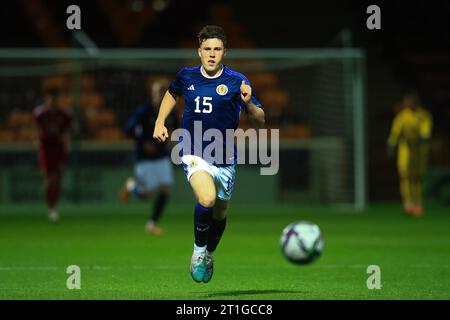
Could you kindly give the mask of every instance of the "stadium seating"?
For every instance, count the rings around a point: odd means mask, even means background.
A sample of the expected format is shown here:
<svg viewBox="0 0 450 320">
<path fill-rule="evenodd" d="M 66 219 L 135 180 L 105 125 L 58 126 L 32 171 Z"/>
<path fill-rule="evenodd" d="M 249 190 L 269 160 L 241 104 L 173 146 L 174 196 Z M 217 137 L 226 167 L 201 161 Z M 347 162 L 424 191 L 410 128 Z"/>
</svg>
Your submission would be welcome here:
<svg viewBox="0 0 450 320">
<path fill-rule="evenodd" d="M 62 92 L 59 104 L 72 108 L 74 101 L 79 103 L 81 134 L 81 139 L 94 139 L 102 141 L 114 141 L 125 138 L 121 128 L 129 113 L 123 110 L 124 106 L 107 105 L 112 101 L 104 98 L 108 94 L 104 83 L 104 79 L 83 73 L 80 79 L 80 95 L 76 101 L 71 94 L 72 89 L 69 76 L 63 75 L 46 76 L 41 78 L 39 87 L 32 88 L 37 99 L 41 92 L 51 87 L 58 87 Z M 101 13 L 101 21 L 109 21 L 109 30 L 117 42 L 114 46 L 124 46 L 137 45 L 145 36 L 145 31 L 157 28 L 159 11 L 152 1 L 146 1 L 138 2 L 129 0 L 120 2 L 100 0 L 90 3 L 89 7 L 91 11 Z M 30 2 L 20 1 L 20 8 L 28 21 L 38 30 L 39 41 L 46 47 L 70 47 L 71 41 L 67 34 L 57 27 L 61 20 L 57 13 L 64 7 L 64 3 L 54 4 L 48 4 L 41 0 Z M 247 74 L 256 93 L 264 106 L 268 119 L 267 124 L 272 127 L 277 127 L 281 124 L 289 124 L 289 95 L 279 86 L 276 74 L 271 72 L 263 71 Z M 205 6 L 207 16 L 214 17 L 214 23 L 221 25 L 227 30 L 229 45 L 234 48 L 254 48 L 257 44 L 249 38 L 246 32 L 246 27 L 240 22 L 232 6 L 226 3 L 213 3 Z M 32 106 L 19 106 L 20 112 L 12 111 L 4 120 L 8 125 L 7 130 L 3 129 L 0 133 L 0 140 L 18 140 L 29 141 L 32 135 L 29 130 L 22 129 L 18 121 L 24 112 L 31 112 Z M 290 123 L 286 130 L 281 130 L 281 135 L 287 138 L 299 138 L 306 137 L 304 125 Z M 197 40 L 189 32 L 189 36 L 181 36 L 178 41 L 179 47 L 197 47 Z M 193 32 L 208 22 L 198 19 L 194 24 Z M 245 128 L 250 127 L 246 117 L 242 117 L 241 127 Z M 261 70 L 264 70 L 264 61 L 252 61 L 256 64 L 260 63 Z M 124 107 L 132 108 L 136 106 L 129 105 Z M 24 128 L 30 124 L 24 122 Z M 146 96 L 144 91 L 141 96 Z M 133 24 L 127 23 L 133 20 Z M 199 63 L 196 59 L 193 63 Z M 230 61 L 231 67 L 234 62 Z M 10 123 L 16 124 L 11 127 Z"/>
<path fill-rule="evenodd" d="M 161 43 L 161 39 L 155 38 L 156 33 L 151 30 L 158 30 L 165 24 L 159 18 L 163 11 L 158 11 L 152 1 L 126 1 L 118 2 L 99 0 L 86 5 L 102 22 L 102 30 L 104 37 L 96 37 L 100 42 L 108 34 L 113 35 L 107 39 L 114 39 L 115 43 L 111 42 L 109 47 L 138 46 L 142 43 Z M 208 23 L 219 24 L 227 30 L 229 46 L 233 48 L 243 48 L 264 47 L 266 43 L 257 43 L 261 38 L 255 37 L 254 16 L 245 26 L 240 13 L 236 11 L 235 2 L 205 3 L 202 13 L 194 16 L 188 14 L 184 19 L 196 19 L 190 21 L 188 30 L 172 35 L 179 47 L 191 48 L 197 45 L 196 39 L 191 35 Z M 428 53 L 406 52 L 407 69 L 412 71 L 413 78 L 420 84 L 420 90 L 440 111 L 441 118 L 446 119 L 450 113 L 448 87 L 450 83 L 448 76 L 448 56 L 445 50 L 434 50 L 430 49 Z M 281 136 L 300 138 L 307 135 L 303 124 L 293 125 L 289 107 L 291 98 L 280 88 L 276 73 L 266 72 L 246 73 L 265 108 L 268 119 L 268 125 L 277 126 L 282 125 Z M 37 32 L 38 39 L 44 47 L 71 47 L 70 35 L 58 28 L 62 18 L 56 14 L 66 3 L 52 4 L 38 0 L 33 2 L 21 1 L 18 5 L 23 15 Z M 94 90 L 99 80 L 83 74 L 80 81 L 81 92 L 80 103 L 81 114 L 87 128 L 93 128 L 92 123 L 107 123 L 105 119 L 115 119 L 109 125 L 120 131 L 126 115 L 123 111 L 105 104 L 104 90 Z M 424 25 L 423 30 L 416 34 L 408 34 L 408 28 L 418 23 L 406 15 L 406 26 L 396 34 L 391 34 L 383 40 L 385 44 L 410 45 L 415 43 L 417 47 L 425 46 L 428 38 L 419 36 L 426 33 L 438 38 L 438 34 L 431 32 L 436 25 L 448 23 L 441 19 L 428 25 Z M 42 87 L 59 86 L 64 92 L 61 98 L 62 105 L 73 105 L 73 98 L 68 94 L 70 84 L 67 78 L 60 77 L 46 77 L 43 81 Z M 393 23 L 394 16 L 401 13 L 399 8 L 389 5 L 391 15 L 384 15 L 384 24 Z M 86 138 L 91 138 L 121 136 L 88 132 Z M 8 134 L 3 127 L 1 136 L 3 140 L 26 135 Z M 323 33 L 314 32 L 315 41 L 326 43 L 328 39 L 319 39 Z M 109 109 L 115 116 L 105 116 L 108 112 L 99 112 L 103 108 Z M 396 59 L 400 58 L 401 52 L 392 51 L 390 54 Z M 259 26 L 262 34 L 266 35 L 266 26 Z M 315 5 L 304 4 L 311 10 L 317 10 Z M 267 43 L 276 43 L 276 40 L 269 37 Z M 242 127 L 249 126 L 244 116 Z M 145 39 L 149 31 L 154 39 Z M 90 28 L 91 33 L 96 34 L 97 30 Z M 17 112 L 11 112 L 11 117 L 14 118 Z M 356 32 L 355 38 L 363 36 Z M 383 43 L 371 41 L 373 45 Z M 20 110 L 26 110 L 30 107 L 23 108 L 19 106 Z M 4 122 L 10 121 L 2 116 Z M 186 6 L 186 10 L 190 10 L 190 6 Z M 133 24 L 126 23 L 134 20 Z M 86 16 L 87 21 L 92 18 Z M 310 40 L 301 38 L 306 42 Z"/>
</svg>

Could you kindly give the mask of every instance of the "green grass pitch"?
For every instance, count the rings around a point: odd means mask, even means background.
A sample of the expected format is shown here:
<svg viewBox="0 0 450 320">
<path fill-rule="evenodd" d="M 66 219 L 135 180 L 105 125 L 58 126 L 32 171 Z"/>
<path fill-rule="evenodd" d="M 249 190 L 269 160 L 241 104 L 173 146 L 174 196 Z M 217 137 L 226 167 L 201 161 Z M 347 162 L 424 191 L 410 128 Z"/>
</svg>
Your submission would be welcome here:
<svg viewBox="0 0 450 320">
<path fill-rule="evenodd" d="M 62 206 L 62 221 L 54 226 L 46 221 L 46 211 L 43 205 L 2 206 L 0 212 L 0 299 L 284 299 L 450 299 L 450 211 L 444 207 L 430 207 L 425 217 L 418 219 L 402 216 L 399 205 L 384 205 L 372 206 L 363 213 L 354 213 L 346 208 L 294 206 L 231 205 L 227 228 L 215 256 L 215 275 L 209 284 L 197 284 L 191 279 L 188 267 L 193 244 L 193 207 L 170 204 L 161 223 L 168 233 L 162 238 L 144 234 L 144 223 L 151 205 L 134 202 L 129 204 Z M 319 224 L 324 234 L 325 244 L 323 255 L 310 266 L 296 266 L 291 264 L 281 256 L 279 246 L 280 231 L 288 224 L 297 220 L 309 220 Z M 81 269 L 81 290 L 69 290 L 66 286 L 68 275 L 66 271 L 68 265 L 78 265 Z M 381 267 L 381 290 L 368 290 L 367 285 L 367 268 L 370 264 Z"/>
</svg>

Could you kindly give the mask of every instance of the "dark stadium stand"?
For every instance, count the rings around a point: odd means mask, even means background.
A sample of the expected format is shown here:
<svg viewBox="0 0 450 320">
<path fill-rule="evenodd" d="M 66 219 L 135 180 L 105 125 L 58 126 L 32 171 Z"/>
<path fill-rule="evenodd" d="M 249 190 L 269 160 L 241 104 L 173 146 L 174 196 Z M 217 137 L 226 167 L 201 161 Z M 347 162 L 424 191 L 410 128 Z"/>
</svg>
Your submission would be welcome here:
<svg viewBox="0 0 450 320">
<path fill-rule="evenodd" d="M 194 35 L 204 24 L 211 23 L 222 25 L 227 32 L 230 48 L 266 48 L 281 47 L 288 48 L 329 47 L 336 35 L 346 27 L 351 31 L 353 46 L 366 49 L 368 60 L 368 107 L 369 171 L 373 176 L 370 182 L 379 186 L 386 179 L 395 180 L 394 166 L 386 159 L 384 150 L 390 122 L 394 114 L 394 108 L 405 89 L 416 89 L 427 107 L 433 112 L 435 120 L 435 136 L 445 150 L 449 150 L 450 96 L 450 35 L 449 2 L 442 0 L 414 3 L 403 0 L 377 2 L 382 10 L 382 30 L 370 31 L 366 28 L 366 9 L 371 1 L 347 0 L 325 4 L 317 2 L 301 2 L 293 8 L 286 2 L 280 1 L 267 6 L 238 0 L 209 2 L 204 0 L 193 2 L 178 0 L 130 0 L 118 1 L 96 0 L 77 2 L 82 8 L 83 28 L 99 47 L 130 48 L 193 47 L 197 45 Z M 2 30 L 9 30 L 7 26 L 20 22 L 20 28 L 16 28 L 2 36 L 2 47 L 72 47 L 71 33 L 65 28 L 65 8 L 74 1 L 65 0 L 48 2 L 43 0 L 8 2 L 8 11 L 2 10 L 0 22 Z M 107 93 L 116 75 L 101 76 L 101 80 L 83 73 L 80 103 L 84 139 L 96 139 L 102 141 L 114 141 L 124 138 L 120 127 L 127 115 L 113 104 Z M 291 97 L 281 89 L 276 74 L 266 72 L 248 74 L 273 126 L 283 126 L 282 138 L 308 138 L 309 128 L 298 124 L 290 127 L 288 120 L 293 119 L 289 106 Z M 33 88 L 22 88 L 26 95 L 19 94 L 0 97 L 5 105 L 9 105 L 8 112 L 0 109 L 0 141 L 29 141 L 34 134 L 29 127 L 31 106 L 28 101 L 39 101 L 40 91 L 52 81 L 65 83 L 57 79 L 44 78 L 35 82 Z M 136 101 L 120 101 L 128 108 L 133 108 L 139 99 L 146 97 L 144 84 Z M 450 162 L 448 153 L 440 153 L 431 160 L 439 164 Z M 375 198 L 394 193 L 390 190 L 377 188 L 378 193 L 371 196 Z M 70 106 L 73 99 L 69 96 L 66 82 L 63 104 Z M 13 87 L 19 93 L 20 83 L 5 84 Z M 145 76 L 137 79 L 145 84 Z M 249 126 L 243 121 L 242 127 Z"/>
</svg>

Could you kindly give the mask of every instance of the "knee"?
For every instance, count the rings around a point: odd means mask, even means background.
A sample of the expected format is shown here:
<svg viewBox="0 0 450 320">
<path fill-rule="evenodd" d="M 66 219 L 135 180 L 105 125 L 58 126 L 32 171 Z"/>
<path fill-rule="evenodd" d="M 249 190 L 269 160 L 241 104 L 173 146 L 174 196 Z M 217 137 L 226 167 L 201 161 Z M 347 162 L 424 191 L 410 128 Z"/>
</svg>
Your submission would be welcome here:
<svg viewBox="0 0 450 320">
<path fill-rule="evenodd" d="M 210 193 L 208 194 L 200 195 L 198 200 L 199 204 L 203 206 L 203 207 L 210 208 L 214 206 L 215 204 L 216 198 L 214 194 Z"/>
</svg>

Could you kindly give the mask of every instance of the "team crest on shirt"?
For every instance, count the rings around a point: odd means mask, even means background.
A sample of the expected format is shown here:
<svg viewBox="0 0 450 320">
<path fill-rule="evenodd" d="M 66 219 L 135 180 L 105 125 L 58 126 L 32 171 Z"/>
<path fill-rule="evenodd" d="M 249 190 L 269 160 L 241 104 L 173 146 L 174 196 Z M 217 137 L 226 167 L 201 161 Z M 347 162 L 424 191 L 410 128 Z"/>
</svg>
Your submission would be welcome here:
<svg viewBox="0 0 450 320">
<path fill-rule="evenodd" d="M 227 94 L 228 92 L 228 88 L 225 84 L 221 84 L 217 86 L 216 90 L 217 94 L 222 95 L 222 96 Z"/>
</svg>

